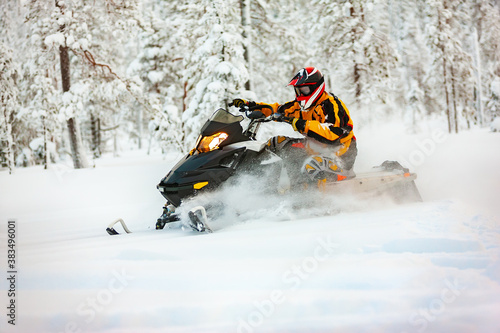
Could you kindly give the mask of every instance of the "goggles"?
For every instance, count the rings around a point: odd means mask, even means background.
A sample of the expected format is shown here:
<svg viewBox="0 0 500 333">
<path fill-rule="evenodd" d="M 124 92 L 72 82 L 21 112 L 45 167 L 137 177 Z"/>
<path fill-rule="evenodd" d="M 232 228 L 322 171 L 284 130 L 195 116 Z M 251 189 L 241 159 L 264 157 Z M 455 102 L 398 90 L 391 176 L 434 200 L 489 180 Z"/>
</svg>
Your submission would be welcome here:
<svg viewBox="0 0 500 333">
<path fill-rule="evenodd" d="M 302 86 L 295 86 L 294 88 L 297 96 L 309 96 L 313 91 L 314 86 L 312 85 L 306 85 Z"/>
</svg>

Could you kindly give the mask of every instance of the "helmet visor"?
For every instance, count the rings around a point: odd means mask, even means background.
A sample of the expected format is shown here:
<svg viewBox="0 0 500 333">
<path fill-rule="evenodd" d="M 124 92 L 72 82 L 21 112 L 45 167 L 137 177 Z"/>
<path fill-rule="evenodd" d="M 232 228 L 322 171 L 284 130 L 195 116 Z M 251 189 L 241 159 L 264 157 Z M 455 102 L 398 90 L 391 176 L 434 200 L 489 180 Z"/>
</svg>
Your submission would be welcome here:
<svg viewBox="0 0 500 333">
<path fill-rule="evenodd" d="M 310 85 L 306 85 L 302 86 L 295 86 L 294 88 L 297 96 L 309 96 L 313 91 L 314 86 Z"/>
</svg>

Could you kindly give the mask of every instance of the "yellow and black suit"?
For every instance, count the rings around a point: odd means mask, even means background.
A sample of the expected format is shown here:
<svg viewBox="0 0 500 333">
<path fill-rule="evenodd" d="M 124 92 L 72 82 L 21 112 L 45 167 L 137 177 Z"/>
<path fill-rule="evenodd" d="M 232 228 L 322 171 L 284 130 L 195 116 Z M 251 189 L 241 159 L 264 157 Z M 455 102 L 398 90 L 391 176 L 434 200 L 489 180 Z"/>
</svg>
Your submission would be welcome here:
<svg viewBox="0 0 500 333">
<path fill-rule="evenodd" d="M 295 101 L 291 101 L 281 105 L 277 103 L 272 104 L 258 103 L 256 104 L 272 106 L 272 110 L 264 107 L 261 111 L 267 116 L 276 113 L 282 114 L 286 117 L 294 118 L 291 123 L 294 129 L 307 137 L 303 139 L 290 139 L 295 146 L 302 144 L 307 152 L 307 156 L 320 155 L 330 157 L 341 163 L 340 167 L 344 170 L 352 170 L 355 160 L 357 154 L 356 141 L 353 131 L 353 123 L 348 110 L 344 103 L 337 97 L 326 92 L 323 92 L 319 99 L 308 110 L 301 110 L 299 103 Z M 276 137 L 270 140 L 270 145 L 290 138 Z"/>
</svg>

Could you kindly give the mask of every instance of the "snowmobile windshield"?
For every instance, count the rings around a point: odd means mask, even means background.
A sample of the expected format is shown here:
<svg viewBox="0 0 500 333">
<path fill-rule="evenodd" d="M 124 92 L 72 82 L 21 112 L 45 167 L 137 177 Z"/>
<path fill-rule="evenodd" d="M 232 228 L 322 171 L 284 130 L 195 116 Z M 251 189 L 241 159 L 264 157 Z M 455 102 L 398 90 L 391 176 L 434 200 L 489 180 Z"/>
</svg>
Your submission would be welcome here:
<svg viewBox="0 0 500 333">
<path fill-rule="evenodd" d="M 221 123 L 225 124 L 229 124 L 237 122 L 241 122 L 244 118 L 244 117 L 240 115 L 236 116 L 221 108 L 214 112 L 214 114 L 210 117 L 209 121 Z"/>
<path fill-rule="evenodd" d="M 238 137 L 238 133 L 242 133 L 242 129 L 240 123 L 244 118 L 242 115 L 236 116 L 221 108 L 214 112 L 214 113 L 207 121 L 202 128 L 200 134 L 203 136 L 209 136 L 222 131 L 232 136 L 237 135 Z"/>
<path fill-rule="evenodd" d="M 203 153 L 212 151 L 221 148 L 226 145 L 236 142 L 245 141 L 249 138 L 243 134 L 243 130 L 240 123 L 244 118 L 242 115 L 236 116 L 221 108 L 214 112 L 214 113 L 202 127 L 196 144 L 196 148 L 191 151 L 189 155 L 193 155 L 196 152 Z"/>
</svg>

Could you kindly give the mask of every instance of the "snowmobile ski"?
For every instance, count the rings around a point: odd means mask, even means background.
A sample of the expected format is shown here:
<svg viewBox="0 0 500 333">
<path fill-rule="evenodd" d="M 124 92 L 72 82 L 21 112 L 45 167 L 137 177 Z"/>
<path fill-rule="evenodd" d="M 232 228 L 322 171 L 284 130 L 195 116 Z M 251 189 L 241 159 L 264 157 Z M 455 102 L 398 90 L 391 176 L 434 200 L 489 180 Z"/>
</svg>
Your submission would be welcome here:
<svg viewBox="0 0 500 333">
<path fill-rule="evenodd" d="M 202 206 L 197 206 L 188 212 L 189 220 L 188 224 L 190 228 L 197 232 L 212 233 L 212 229 L 208 226 L 207 221 L 208 220 L 205 208 Z M 121 235 L 114 227 L 116 224 L 120 223 L 124 231 L 128 234 L 132 232 L 121 217 L 109 224 L 106 230 L 109 235 Z M 159 230 L 163 229 L 166 224 L 169 223 L 180 221 L 179 215 L 171 214 L 168 221 L 164 220 L 157 222 L 156 229 Z M 174 212 L 172 210 L 170 213 Z"/>
<path fill-rule="evenodd" d="M 208 226 L 207 221 L 207 216 L 205 208 L 202 206 L 197 206 L 189 211 L 188 215 L 189 217 L 189 226 L 194 230 L 200 232 L 204 232 L 213 233 L 212 229 Z"/>
<path fill-rule="evenodd" d="M 132 233 L 128 228 L 123 219 L 120 218 L 110 223 L 106 229 L 109 235 L 118 235 L 119 233 L 114 229 L 114 225 L 118 223 L 119 223 L 123 226 L 122 227 L 126 233 Z"/>
</svg>

